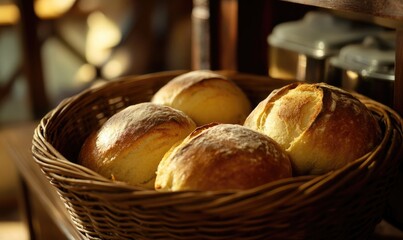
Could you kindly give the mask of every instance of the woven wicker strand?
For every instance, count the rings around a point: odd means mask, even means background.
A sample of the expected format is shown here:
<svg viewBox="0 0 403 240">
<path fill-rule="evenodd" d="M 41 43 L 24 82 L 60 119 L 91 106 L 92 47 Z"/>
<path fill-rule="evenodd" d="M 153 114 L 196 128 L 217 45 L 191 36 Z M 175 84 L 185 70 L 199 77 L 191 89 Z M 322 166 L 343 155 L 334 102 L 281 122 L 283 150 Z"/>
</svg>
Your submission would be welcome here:
<svg viewBox="0 0 403 240">
<path fill-rule="evenodd" d="M 382 216 L 389 190 L 395 179 L 397 166 L 402 162 L 402 118 L 391 109 L 357 94 L 357 97 L 373 112 L 383 129 L 383 140 L 373 151 L 341 169 L 319 176 L 304 176 L 284 179 L 248 190 L 240 191 L 196 192 L 191 191 L 162 193 L 150 190 L 144 190 L 122 183 L 111 181 L 76 163 L 78 153 L 83 142 L 89 134 L 103 124 L 109 117 L 127 106 L 141 102 L 149 101 L 154 93 L 167 82 L 185 71 L 173 71 L 127 78 L 111 82 L 99 87 L 87 90 L 71 98 L 65 100 L 43 118 L 34 133 L 32 152 L 35 160 L 51 183 L 58 191 L 77 229 L 88 239 L 280 239 L 365 239 L 370 235 Z M 219 72 L 231 79 L 240 86 L 255 104 L 265 98 L 272 90 L 281 87 L 289 82 L 233 72 Z"/>
</svg>

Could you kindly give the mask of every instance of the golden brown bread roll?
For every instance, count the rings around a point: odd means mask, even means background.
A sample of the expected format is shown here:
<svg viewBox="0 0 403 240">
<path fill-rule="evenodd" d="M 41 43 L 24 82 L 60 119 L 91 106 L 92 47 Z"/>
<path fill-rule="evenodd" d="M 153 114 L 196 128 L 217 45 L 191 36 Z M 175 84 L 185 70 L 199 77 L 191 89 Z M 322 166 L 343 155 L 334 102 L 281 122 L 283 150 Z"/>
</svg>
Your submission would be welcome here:
<svg viewBox="0 0 403 240">
<path fill-rule="evenodd" d="M 108 178 L 110 178 L 137 186 L 154 189 L 155 174 L 158 165 L 164 154 L 178 141 L 182 140 L 196 128 L 195 123 L 187 116 L 182 112 L 169 107 L 148 103 L 142 103 L 130 106 L 117 113 L 107 120 L 99 130 L 87 138 L 79 154 L 79 163 L 91 169 Z"/>
<path fill-rule="evenodd" d="M 245 121 L 244 125 L 267 135 L 274 139 L 288 152 L 293 166 L 294 174 L 320 174 L 337 169 L 358 158 L 372 150 L 380 140 L 380 129 L 374 117 L 364 104 L 350 94 L 338 88 L 322 83 L 314 84 L 294 83 L 273 92 L 255 108 Z"/>
<path fill-rule="evenodd" d="M 167 105 L 184 112 L 194 120 L 198 126 L 214 122 L 226 123 L 243 124 L 245 119 L 251 111 L 251 105 L 249 99 L 237 85 L 228 79 L 222 76 L 206 70 L 200 70 L 183 74 L 173 79 L 160 89 L 153 97 L 151 101 L 157 104 Z"/>
<path fill-rule="evenodd" d="M 268 137 L 264 135 L 240 125 L 232 124 L 209 124 L 198 128 L 178 145 L 172 148 L 165 154 L 158 167 L 155 185 L 156 190 L 167 191 L 194 190 L 231 190 L 252 188 L 275 180 L 292 176 L 290 160 L 287 155 L 278 144 Z"/>
</svg>

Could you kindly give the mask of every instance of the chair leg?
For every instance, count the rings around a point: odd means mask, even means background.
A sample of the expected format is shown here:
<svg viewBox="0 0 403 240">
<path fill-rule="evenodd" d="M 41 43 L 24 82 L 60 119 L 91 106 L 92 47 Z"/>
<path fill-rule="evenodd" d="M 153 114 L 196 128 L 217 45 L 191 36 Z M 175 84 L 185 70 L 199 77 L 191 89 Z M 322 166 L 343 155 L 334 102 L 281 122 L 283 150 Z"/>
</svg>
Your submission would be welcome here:
<svg viewBox="0 0 403 240">
<path fill-rule="evenodd" d="M 17 0 L 16 2 L 20 10 L 21 16 L 19 24 L 21 41 L 23 53 L 23 69 L 27 79 L 32 107 L 32 112 L 35 119 L 39 119 L 50 110 L 50 105 L 46 94 L 43 73 L 41 54 L 41 48 L 38 33 L 38 27 L 39 21 L 34 10 L 34 0 Z"/>
</svg>

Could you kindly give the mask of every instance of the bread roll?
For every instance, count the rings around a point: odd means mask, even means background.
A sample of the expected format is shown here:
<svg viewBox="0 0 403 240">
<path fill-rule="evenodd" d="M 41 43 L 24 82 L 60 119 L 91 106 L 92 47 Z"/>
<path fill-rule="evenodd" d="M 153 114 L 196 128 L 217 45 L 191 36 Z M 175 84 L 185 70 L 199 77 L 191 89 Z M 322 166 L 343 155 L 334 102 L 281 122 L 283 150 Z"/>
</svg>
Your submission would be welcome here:
<svg viewBox="0 0 403 240">
<path fill-rule="evenodd" d="M 273 92 L 255 108 L 245 121 L 244 125 L 267 135 L 279 143 L 289 154 L 293 166 L 294 174 L 322 174 L 339 168 L 371 151 L 380 140 L 381 131 L 374 117 L 364 104 L 350 94 L 342 90 L 323 83 L 314 84 L 300 83 L 294 83 Z"/>
<path fill-rule="evenodd" d="M 287 155 L 278 144 L 268 137 L 255 131 L 249 129 L 240 125 L 232 124 L 209 124 L 198 128 L 179 145 L 172 148 L 164 157 L 161 161 L 158 167 L 155 185 L 156 190 L 165 191 L 196 190 L 231 190 L 252 188 L 275 180 L 292 176 L 290 160 Z"/>
<path fill-rule="evenodd" d="M 157 104 L 167 105 L 184 112 L 194 120 L 198 126 L 214 122 L 227 123 L 242 124 L 251 110 L 251 104 L 246 96 L 236 84 L 222 76 L 206 70 L 200 70 L 183 74 L 173 79 L 160 89 L 153 97 L 151 101 Z"/>
<path fill-rule="evenodd" d="M 164 154 L 178 141 L 182 140 L 196 128 L 195 123 L 187 116 L 183 113 L 170 107 L 157 105 L 150 103 L 140 103 L 126 108 L 109 118 L 99 130 L 88 137 L 83 146 L 79 155 L 79 163 L 97 172 L 103 176 L 144 188 L 154 189 L 155 174 L 158 165 Z"/>
</svg>

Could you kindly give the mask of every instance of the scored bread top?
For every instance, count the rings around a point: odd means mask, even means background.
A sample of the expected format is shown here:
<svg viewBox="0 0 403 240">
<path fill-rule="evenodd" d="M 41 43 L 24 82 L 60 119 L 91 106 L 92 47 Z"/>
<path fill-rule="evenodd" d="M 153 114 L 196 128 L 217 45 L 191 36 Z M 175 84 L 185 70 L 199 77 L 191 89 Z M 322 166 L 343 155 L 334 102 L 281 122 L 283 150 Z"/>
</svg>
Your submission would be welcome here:
<svg viewBox="0 0 403 240">
<path fill-rule="evenodd" d="M 319 174 L 339 168 L 369 152 L 379 142 L 381 133 L 380 128 L 375 119 L 366 106 L 348 92 L 324 83 L 313 84 L 295 83 L 286 86 L 272 93 L 253 110 L 246 120 L 244 125 L 266 134 L 275 140 L 290 154 L 296 173 L 301 174 Z"/>
</svg>

